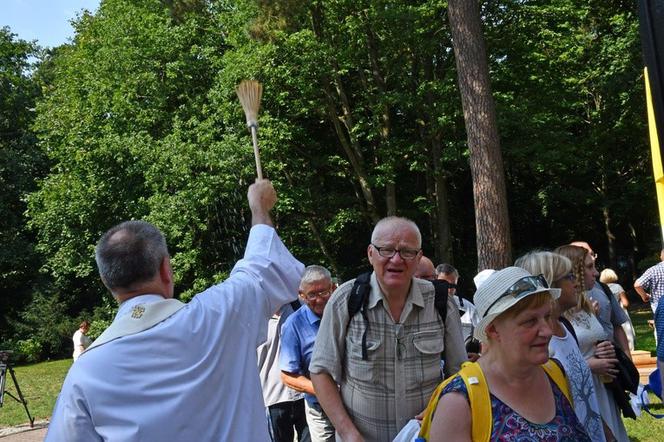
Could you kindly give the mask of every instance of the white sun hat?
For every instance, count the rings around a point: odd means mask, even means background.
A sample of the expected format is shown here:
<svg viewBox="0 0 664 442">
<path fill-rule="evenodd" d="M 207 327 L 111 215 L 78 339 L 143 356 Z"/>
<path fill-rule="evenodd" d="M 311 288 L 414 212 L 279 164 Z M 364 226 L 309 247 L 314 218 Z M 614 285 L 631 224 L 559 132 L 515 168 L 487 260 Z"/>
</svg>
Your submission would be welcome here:
<svg viewBox="0 0 664 442">
<path fill-rule="evenodd" d="M 483 342 L 487 342 L 487 337 L 485 331 L 488 325 L 499 315 L 529 296 L 537 293 L 548 292 L 555 301 L 560 295 L 560 288 L 549 288 L 544 277 L 534 276 L 524 269 L 517 267 L 507 267 L 492 274 L 481 284 L 474 296 L 476 310 L 481 319 L 474 331 L 474 337 Z"/>
<path fill-rule="evenodd" d="M 489 276 L 496 272 L 496 270 L 492 269 L 485 269 L 481 271 L 473 278 L 473 280 L 475 285 L 477 289 L 484 283 Z"/>
</svg>

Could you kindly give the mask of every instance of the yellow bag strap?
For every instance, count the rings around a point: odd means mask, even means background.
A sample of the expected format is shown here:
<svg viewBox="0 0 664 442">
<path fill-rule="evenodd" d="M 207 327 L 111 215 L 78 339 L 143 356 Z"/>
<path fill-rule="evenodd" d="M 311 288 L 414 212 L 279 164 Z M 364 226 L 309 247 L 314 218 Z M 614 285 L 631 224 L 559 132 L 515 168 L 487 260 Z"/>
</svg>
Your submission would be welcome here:
<svg viewBox="0 0 664 442">
<path fill-rule="evenodd" d="M 568 382 L 566 377 L 564 373 L 561 368 L 555 360 L 549 359 L 542 367 L 550 378 L 552 379 L 568 400 L 574 409 L 574 404 L 573 399 L 571 395 Z"/>
<path fill-rule="evenodd" d="M 461 377 L 467 389 L 471 413 L 472 441 L 477 442 L 489 442 L 493 423 L 492 416 L 491 400 L 487 383 L 479 364 L 475 362 L 465 362 L 457 374 L 445 380 L 435 389 L 425 410 L 419 437 L 428 442 L 430 433 L 431 423 L 439 401 L 441 392 L 457 375 Z M 550 378 L 555 382 L 558 387 L 573 406 L 573 402 L 566 377 L 560 366 L 550 358 L 542 367 Z"/>
<path fill-rule="evenodd" d="M 425 411 L 419 437 L 429 441 L 429 437 L 432 419 L 437 407 L 442 390 L 458 375 L 462 378 L 466 387 L 471 411 L 472 440 L 479 442 L 488 442 L 490 438 L 492 423 L 491 401 L 487 384 L 480 366 L 475 362 L 465 362 L 458 373 L 442 382 L 433 393 Z"/>
</svg>

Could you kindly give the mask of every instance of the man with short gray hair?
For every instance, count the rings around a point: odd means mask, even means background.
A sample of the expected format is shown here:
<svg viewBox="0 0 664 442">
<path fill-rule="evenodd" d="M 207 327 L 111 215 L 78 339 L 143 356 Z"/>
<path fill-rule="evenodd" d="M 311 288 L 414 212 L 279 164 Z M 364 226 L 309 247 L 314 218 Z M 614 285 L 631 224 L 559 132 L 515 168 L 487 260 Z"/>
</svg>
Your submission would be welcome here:
<svg viewBox="0 0 664 442">
<path fill-rule="evenodd" d="M 310 379 L 309 366 L 314 345 L 322 317 L 329 298 L 336 286 L 332 281 L 330 272 L 324 267 L 316 265 L 312 265 L 305 268 L 299 287 L 299 296 L 305 304 L 287 319 L 282 328 L 282 335 L 280 357 L 281 378 L 284 384 L 298 391 L 305 393 L 305 406 L 306 418 L 312 442 L 333 442 L 335 437 L 335 431 L 329 419 L 319 404 L 313 385 Z"/>
<path fill-rule="evenodd" d="M 391 441 L 406 423 L 424 410 L 433 391 L 441 379 L 441 353 L 445 353 L 444 372 L 448 376 L 459 370 L 461 363 L 467 359 L 461 332 L 458 312 L 448 299 L 445 318 L 441 317 L 435 305 L 435 291 L 432 282 L 413 277 L 422 255 L 420 233 L 416 223 L 405 218 L 387 217 L 376 224 L 366 253 L 373 268 L 371 275 L 362 275 L 355 280 L 348 281 L 339 287 L 331 297 L 324 313 L 309 369 L 315 390 L 323 408 L 333 423 L 342 440 Z M 364 293 L 360 311 L 350 312 L 351 300 L 355 301 L 357 293 Z"/>
<path fill-rule="evenodd" d="M 149 440 L 190 441 L 194 440 L 221 441 L 237 439 L 263 441 L 269 438 L 258 373 L 256 348 L 265 340 L 268 320 L 279 307 L 293 300 L 303 266 L 286 249 L 273 228 L 269 212 L 276 202 L 276 193 L 268 180 L 258 180 L 249 187 L 248 200 L 252 215 L 252 226 L 243 259 L 237 262 L 228 279 L 198 294 L 186 305 L 174 299 L 173 273 L 165 239 L 156 227 L 144 221 L 129 221 L 116 226 L 103 235 L 97 246 L 96 255 L 102 281 L 120 304 L 114 322 L 81 356 L 68 373 L 57 401 L 46 437 L 46 441 L 130 441 Z"/>
</svg>

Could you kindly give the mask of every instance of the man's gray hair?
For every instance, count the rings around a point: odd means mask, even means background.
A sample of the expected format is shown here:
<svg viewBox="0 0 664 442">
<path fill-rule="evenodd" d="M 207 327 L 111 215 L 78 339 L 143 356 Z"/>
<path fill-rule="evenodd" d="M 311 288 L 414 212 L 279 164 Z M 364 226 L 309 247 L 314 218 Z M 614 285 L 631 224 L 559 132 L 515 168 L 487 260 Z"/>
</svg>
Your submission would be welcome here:
<svg viewBox="0 0 664 442">
<path fill-rule="evenodd" d="M 459 274 L 456 268 L 450 264 L 446 263 L 441 263 L 443 264 L 439 264 L 436 268 L 436 274 L 438 275 L 443 274 L 448 275 L 452 275 L 456 278 L 458 278 Z"/>
<path fill-rule="evenodd" d="M 331 274 L 329 270 L 322 266 L 318 265 L 311 265 L 306 267 L 304 271 L 298 288 L 302 289 L 306 285 L 323 280 L 331 281 Z"/>
<path fill-rule="evenodd" d="M 101 278 L 108 289 L 112 292 L 122 289 L 133 289 L 139 284 L 150 280 L 156 275 L 163 259 L 169 255 L 165 239 L 161 232 L 153 225 L 144 221 L 127 221 L 113 227 L 102 236 L 95 249 L 95 257 Z"/>
<path fill-rule="evenodd" d="M 378 221 L 374 228 L 372 232 L 371 239 L 371 243 L 374 243 L 377 239 L 379 234 L 384 227 L 391 226 L 399 225 L 399 224 L 408 226 L 416 233 L 417 241 L 417 247 L 420 248 L 422 243 L 421 234 L 419 228 L 415 222 L 407 218 L 403 217 L 392 216 L 388 216 Z"/>
</svg>

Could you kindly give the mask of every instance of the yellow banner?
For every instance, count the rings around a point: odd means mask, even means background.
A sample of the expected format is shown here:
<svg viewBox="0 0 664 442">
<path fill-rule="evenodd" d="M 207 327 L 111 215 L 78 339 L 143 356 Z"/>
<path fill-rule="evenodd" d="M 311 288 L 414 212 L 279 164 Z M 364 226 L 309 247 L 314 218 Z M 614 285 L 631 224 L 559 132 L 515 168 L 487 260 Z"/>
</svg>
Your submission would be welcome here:
<svg viewBox="0 0 664 442">
<path fill-rule="evenodd" d="M 664 173 L 662 165 L 662 161 L 660 148 L 653 104 L 647 66 L 644 70 L 647 104 L 647 110 L 649 126 L 649 132 L 654 176 L 658 201 L 660 225 L 662 226 L 662 236 L 664 239 Z"/>
</svg>

